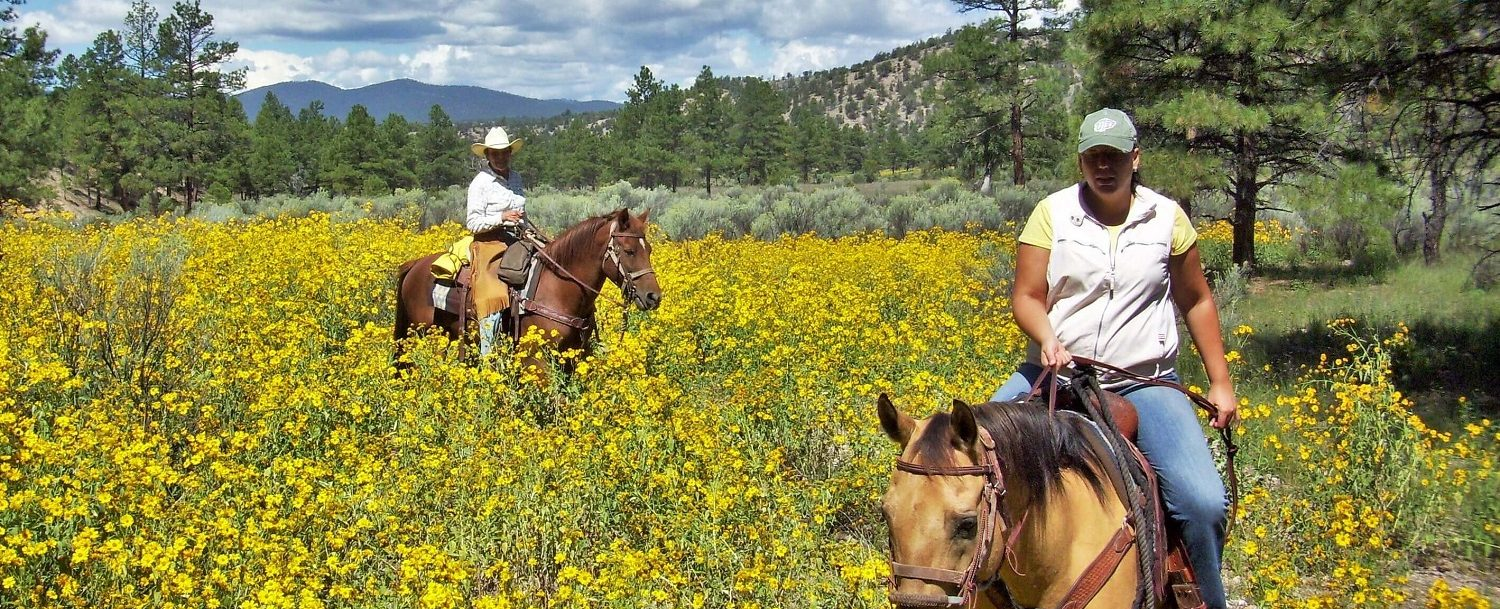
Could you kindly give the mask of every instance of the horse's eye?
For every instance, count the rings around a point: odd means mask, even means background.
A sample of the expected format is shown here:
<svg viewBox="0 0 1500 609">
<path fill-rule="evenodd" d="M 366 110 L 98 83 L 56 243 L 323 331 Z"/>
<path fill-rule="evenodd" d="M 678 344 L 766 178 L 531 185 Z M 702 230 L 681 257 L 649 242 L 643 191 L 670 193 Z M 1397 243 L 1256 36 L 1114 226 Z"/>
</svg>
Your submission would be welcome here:
<svg viewBox="0 0 1500 609">
<path fill-rule="evenodd" d="M 635 249 L 626 249 L 625 248 L 624 253 L 629 256 L 635 256 L 637 252 Z"/>
<path fill-rule="evenodd" d="M 960 518 L 955 522 L 954 527 L 953 537 L 957 539 L 973 540 L 977 533 L 977 518 L 973 516 L 965 516 Z"/>
</svg>

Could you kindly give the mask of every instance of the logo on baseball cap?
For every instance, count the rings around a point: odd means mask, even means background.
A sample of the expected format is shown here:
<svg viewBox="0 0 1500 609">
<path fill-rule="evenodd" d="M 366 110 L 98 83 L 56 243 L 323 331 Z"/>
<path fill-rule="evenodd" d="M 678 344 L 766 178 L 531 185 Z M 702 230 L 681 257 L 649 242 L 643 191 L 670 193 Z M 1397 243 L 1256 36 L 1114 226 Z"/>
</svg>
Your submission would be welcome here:
<svg viewBox="0 0 1500 609">
<path fill-rule="evenodd" d="M 1123 111 L 1111 108 L 1104 108 L 1086 116 L 1080 128 L 1078 152 L 1081 153 L 1092 147 L 1103 145 L 1111 147 L 1127 153 L 1135 149 L 1137 144 L 1137 132 L 1131 120 Z"/>
</svg>

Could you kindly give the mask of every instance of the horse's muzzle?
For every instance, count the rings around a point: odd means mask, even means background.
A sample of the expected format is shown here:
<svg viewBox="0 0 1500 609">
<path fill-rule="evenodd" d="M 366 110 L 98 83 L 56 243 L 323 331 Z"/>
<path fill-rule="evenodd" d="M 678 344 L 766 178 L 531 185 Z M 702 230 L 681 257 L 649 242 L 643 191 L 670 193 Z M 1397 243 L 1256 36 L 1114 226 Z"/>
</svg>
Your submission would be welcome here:
<svg viewBox="0 0 1500 609">
<path fill-rule="evenodd" d="M 644 311 L 649 311 L 657 309 L 660 305 L 662 298 L 661 292 L 644 292 L 637 295 L 636 299 L 636 303 L 639 308 Z"/>
</svg>

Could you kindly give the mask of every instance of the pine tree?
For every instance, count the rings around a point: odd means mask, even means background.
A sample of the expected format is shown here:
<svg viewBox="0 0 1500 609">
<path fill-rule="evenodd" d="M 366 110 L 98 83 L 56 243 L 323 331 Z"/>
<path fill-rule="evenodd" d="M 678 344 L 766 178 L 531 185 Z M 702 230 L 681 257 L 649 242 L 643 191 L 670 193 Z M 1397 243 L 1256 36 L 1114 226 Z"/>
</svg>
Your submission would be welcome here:
<svg viewBox="0 0 1500 609">
<path fill-rule="evenodd" d="M 1389 124 L 1387 146 L 1399 164 L 1420 168 L 1412 183 L 1426 183 L 1430 208 L 1421 214 L 1423 259 L 1428 265 L 1441 261 L 1443 233 L 1463 194 L 1473 190 L 1463 176 L 1473 176 L 1473 182 L 1493 181 L 1494 160 L 1500 157 L 1500 78 L 1496 78 L 1495 66 L 1500 64 L 1500 6 L 1493 2 L 1467 2 L 1460 0 L 1359 0 L 1351 2 L 1309 2 L 1323 18 L 1316 23 L 1320 46 L 1325 52 L 1315 71 L 1317 82 L 1333 84 L 1332 90 L 1343 99 L 1352 100 L 1361 115 Z"/>
<path fill-rule="evenodd" d="M 39 183 L 39 179 L 53 164 L 56 154 L 55 136 L 50 127 L 50 106 L 46 89 L 55 76 L 53 65 L 59 52 L 46 50 L 46 33 L 34 26 L 18 34 L 11 26 L 0 27 L 0 126 L 0 200 L 13 199 L 34 204 L 48 192 Z M 16 14 L 10 5 L 0 12 L 0 24 L 7 24 L 14 20 Z M 19 4 L 18 0 L 6 0 L 9 5 Z"/>
<path fill-rule="evenodd" d="M 284 105 L 274 93 L 268 91 L 257 114 L 251 136 L 251 144 L 248 160 L 251 189 L 250 196 L 259 198 L 266 195 L 293 192 L 297 167 L 293 143 L 296 120 L 288 107 Z"/>
<path fill-rule="evenodd" d="M 627 101 L 617 112 L 611 137 L 617 155 L 615 160 L 618 174 L 635 179 L 639 185 L 647 187 L 665 184 L 675 188 L 678 175 L 683 168 L 682 151 L 686 124 L 682 118 L 683 93 L 677 85 L 668 86 L 654 76 L 648 67 L 642 66 L 627 94 Z"/>
<path fill-rule="evenodd" d="M 923 64 L 927 75 L 943 79 L 936 93 L 947 133 L 959 138 L 966 148 L 973 148 L 986 181 L 1003 155 L 1010 156 L 1013 184 L 1024 185 L 1026 180 L 1028 138 L 1044 137 L 1055 130 L 1059 116 L 1046 110 L 1060 102 L 1043 82 L 1058 79 L 1056 63 L 1060 57 L 1063 23 L 1053 17 L 1059 10 L 1058 0 L 953 0 L 966 11 L 980 9 L 1000 12 L 1002 16 L 960 29 L 951 50 L 929 57 Z M 1039 25 L 1030 28 L 1027 24 L 1039 19 Z"/>
<path fill-rule="evenodd" d="M 336 194 L 377 194 L 366 191 L 372 189 L 366 178 L 370 176 L 379 177 L 382 160 L 371 155 L 379 137 L 376 123 L 363 105 L 355 104 L 350 110 L 341 127 L 334 133 L 323 153 L 323 179 Z"/>
<path fill-rule="evenodd" d="M 219 66 L 234 56 L 238 49 L 238 43 L 216 40 L 212 15 L 203 11 L 199 0 L 176 2 L 171 15 L 162 21 L 158 29 L 159 54 L 167 97 L 166 118 L 175 129 L 168 147 L 171 157 L 166 168 L 174 183 L 182 189 L 186 213 L 190 213 L 202 187 L 201 178 L 217 160 L 232 150 L 229 146 L 234 140 L 226 130 L 231 117 L 229 92 L 243 87 L 244 69 L 221 72 Z"/>
<path fill-rule="evenodd" d="M 293 154 L 297 167 L 293 183 L 293 191 L 298 194 L 306 194 L 332 186 L 327 177 L 329 163 L 327 159 L 326 150 L 339 129 L 337 120 L 323 115 L 323 103 L 315 100 L 298 112 L 293 140 Z"/>
<path fill-rule="evenodd" d="M 787 108 L 787 102 L 769 83 L 759 78 L 746 79 L 740 98 L 736 101 L 736 121 L 734 129 L 734 140 L 740 156 L 739 160 L 746 181 L 753 184 L 768 184 L 783 171 L 782 165 L 786 158 L 786 122 L 783 116 Z"/>
<path fill-rule="evenodd" d="M 89 49 L 81 56 L 70 55 L 64 58 L 59 69 L 62 98 L 59 105 L 61 138 L 65 173 L 70 175 L 75 186 L 80 186 L 88 192 L 91 206 L 99 210 L 104 204 L 106 196 L 119 204 L 124 212 L 133 209 L 140 198 L 138 194 L 129 192 L 124 188 L 124 177 L 132 173 L 143 160 L 129 145 L 139 125 L 127 114 L 129 94 L 136 88 L 131 81 L 137 76 L 126 67 L 123 43 L 118 32 L 107 31 L 97 36 Z"/>
<path fill-rule="evenodd" d="M 554 140 L 555 151 L 554 160 L 554 179 L 560 186 L 577 188 L 582 187 L 597 188 L 606 169 L 605 150 L 608 144 L 605 138 L 592 131 L 584 119 L 574 118 L 562 129 Z"/>
<path fill-rule="evenodd" d="M 712 196 L 712 185 L 719 172 L 727 167 L 728 160 L 724 144 L 729 140 L 730 126 L 730 100 L 709 67 L 705 65 L 689 91 L 686 112 L 688 131 L 687 156 L 689 163 L 702 180 L 708 196 Z"/>
<path fill-rule="evenodd" d="M 418 181 L 423 189 L 431 191 L 462 184 L 467 173 L 466 156 L 468 152 L 451 119 L 441 106 L 434 104 L 429 111 L 428 121 L 419 131 L 415 147 L 417 151 Z"/>
<path fill-rule="evenodd" d="M 1094 105 L 1119 107 L 1131 114 L 1147 145 L 1218 159 L 1223 177 L 1208 185 L 1220 189 L 1232 203 L 1233 260 L 1237 265 L 1255 262 L 1254 234 L 1257 211 L 1265 207 L 1261 192 L 1299 173 L 1316 170 L 1322 154 L 1336 150 L 1339 129 L 1329 103 L 1308 83 L 1309 57 L 1317 57 L 1318 45 L 1298 18 L 1300 3 L 1247 0 L 1192 4 L 1148 4 L 1110 0 L 1085 0 L 1080 30 L 1095 60 L 1084 87 Z M 1149 181 L 1150 165 L 1142 170 Z"/>
<path fill-rule="evenodd" d="M 820 109 L 804 105 L 792 110 L 788 141 L 788 149 L 789 161 L 799 174 L 802 182 L 810 182 L 815 169 L 827 170 L 833 166 L 833 155 L 835 127 L 830 119 Z"/>
<path fill-rule="evenodd" d="M 376 149 L 371 152 L 380 159 L 378 173 L 390 189 L 406 189 L 415 188 L 418 182 L 416 169 L 417 161 L 413 144 L 414 139 L 412 125 L 400 114 L 392 113 L 379 125 L 380 137 L 375 143 Z"/>
</svg>

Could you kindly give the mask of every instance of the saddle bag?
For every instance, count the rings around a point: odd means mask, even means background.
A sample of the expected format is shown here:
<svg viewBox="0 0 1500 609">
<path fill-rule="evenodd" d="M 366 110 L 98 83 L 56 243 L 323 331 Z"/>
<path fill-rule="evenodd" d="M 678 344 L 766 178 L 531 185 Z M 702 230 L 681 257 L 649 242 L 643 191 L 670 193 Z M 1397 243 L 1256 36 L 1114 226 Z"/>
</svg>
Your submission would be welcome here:
<svg viewBox="0 0 1500 609">
<path fill-rule="evenodd" d="M 534 257 L 537 247 L 533 241 L 524 238 L 518 240 L 508 248 L 501 257 L 498 273 L 501 280 L 510 285 L 518 287 L 526 285 L 527 273 L 531 261 Z"/>
</svg>

